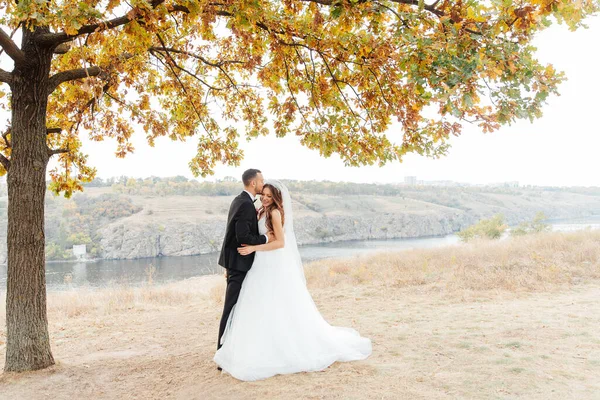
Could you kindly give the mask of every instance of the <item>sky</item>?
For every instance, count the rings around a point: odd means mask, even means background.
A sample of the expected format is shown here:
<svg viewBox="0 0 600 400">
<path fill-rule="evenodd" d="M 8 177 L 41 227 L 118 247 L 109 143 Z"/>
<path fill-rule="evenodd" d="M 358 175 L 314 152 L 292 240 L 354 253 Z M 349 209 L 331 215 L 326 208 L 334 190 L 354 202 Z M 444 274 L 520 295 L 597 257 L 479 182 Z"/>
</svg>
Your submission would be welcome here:
<svg viewBox="0 0 600 400">
<path fill-rule="evenodd" d="M 322 158 L 317 152 L 302 147 L 295 137 L 280 138 L 262 137 L 240 144 L 246 155 L 239 168 L 217 165 L 214 175 L 206 180 L 222 179 L 227 176 L 240 177 L 246 168 L 260 168 L 266 178 L 306 180 L 323 180 L 368 183 L 385 183 L 402 182 L 405 176 L 416 176 L 420 181 L 448 180 L 473 184 L 491 184 L 516 180 L 522 185 L 561 186 L 600 186 L 600 127 L 598 119 L 600 115 L 600 78 L 599 73 L 600 49 L 597 42 L 600 37 L 600 15 L 587 20 L 589 28 L 571 32 L 564 26 L 555 25 L 540 33 L 534 42 L 539 60 L 544 63 L 552 63 L 557 70 L 566 72 L 568 80 L 559 87 L 561 96 L 551 96 L 544 108 L 544 116 L 531 123 L 527 120 L 521 120 L 511 126 L 504 126 L 496 132 L 483 134 L 477 126 L 465 123 L 462 136 L 450 139 L 452 146 L 447 156 L 440 159 L 430 159 L 416 155 L 407 155 L 402 163 L 396 162 L 383 166 L 346 167 L 338 157 Z M 84 152 L 89 154 L 89 164 L 97 168 L 99 177 L 104 178 L 123 175 L 137 177 L 182 175 L 193 179 L 187 163 L 195 154 L 196 142 L 193 138 L 187 142 L 173 142 L 166 138 L 157 139 L 154 149 L 147 145 L 142 129 L 132 140 L 137 150 L 122 160 L 114 157 L 115 141 L 91 142 L 82 134 Z M 394 137 L 392 130 L 388 135 Z"/>
</svg>

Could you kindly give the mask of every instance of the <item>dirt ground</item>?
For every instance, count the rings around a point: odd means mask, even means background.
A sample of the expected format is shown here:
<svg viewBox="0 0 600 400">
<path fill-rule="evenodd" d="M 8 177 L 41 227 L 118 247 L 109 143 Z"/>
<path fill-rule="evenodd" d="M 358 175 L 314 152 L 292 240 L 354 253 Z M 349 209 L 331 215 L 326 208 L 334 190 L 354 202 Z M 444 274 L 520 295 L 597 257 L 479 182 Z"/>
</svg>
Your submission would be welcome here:
<svg viewBox="0 0 600 400">
<path fill-rule="evenodd" d="M 585 284 L 558 291 L 520 294 L 491 291 L 473 296 L 452 296 L 423 287 L 409 287 L 392 290 L 376 282 L 311 289 L 322 314 L 333 324 L 354 327 L 373 341 L 373 355 L 365 361 L 335 364 L 323 372 L 279 376 L 263 381 L 246 384 L 218 371 L 212 361 L 220 313 L 219 294 L 223 287 L 223 278 L 214 276 L 193 279 L 159 288 L 106 293 L 50 293 L 50 325 L 53 353 L 58 364 L 48 369 L 24 374 L 5 373 L 0 376 L 0 399 L 164 399 L 244 399 L 267 398 L 296 399 L 409 399 L 455 398 L 600 399 L 600 284 Z M 0 369 L 4 364 L 5 346 L 0 344 Z"/>
</svg>

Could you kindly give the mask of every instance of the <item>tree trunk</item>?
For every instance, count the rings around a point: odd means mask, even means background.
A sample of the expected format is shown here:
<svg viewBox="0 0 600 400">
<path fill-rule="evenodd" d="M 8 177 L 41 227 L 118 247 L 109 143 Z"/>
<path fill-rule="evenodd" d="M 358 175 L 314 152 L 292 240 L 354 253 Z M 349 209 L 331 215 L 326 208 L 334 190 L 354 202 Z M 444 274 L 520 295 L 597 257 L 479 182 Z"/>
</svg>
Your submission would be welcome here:
<svg viewBox="0 0 600 400">
<path fill-rule="evenodd" d="M 33 40 L 36 34 L 44 32 L 39 29 L 33 32 L 24 29 L 22 47 L 27 59 L 26 64 L 16 66 L 14 72 L 14 83 L 12 88 L 11 163 L 8 173 L 8 231 L 7 240 L 8 270 L 6 311 L 7 345 L 5 371 L 20 371 L 41 369 L 54 364 L 49 338 L 46 303 L 44 205 L 46 186 L 46 169 L 49 158 L 46 135 L 47 88 L 53 49 L 38 47 Z"/>
</svg>

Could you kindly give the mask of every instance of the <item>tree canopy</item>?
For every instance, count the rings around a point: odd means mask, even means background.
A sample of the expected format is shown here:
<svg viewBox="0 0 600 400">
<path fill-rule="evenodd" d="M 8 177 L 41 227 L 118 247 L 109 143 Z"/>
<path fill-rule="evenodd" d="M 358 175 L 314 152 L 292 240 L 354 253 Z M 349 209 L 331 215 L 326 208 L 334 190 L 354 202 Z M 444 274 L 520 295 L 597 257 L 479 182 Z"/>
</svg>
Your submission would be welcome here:
<svg viewBox="0 0 600 400">
<path fill-rule="evenodd" d="M 27 37 L 39 46 L 51 46 L 55 52 L 48 81 L 48 145 L 60 159 L 57 167 L 50 171 L 53 191 L 69 194 L 94 177 L 96 171 L 81 150 L 81 131 L 94 140 L 116 138 L 118 158 L 134 151 L 132 136 L 137 125 L 142 127 L 151 146 L 162 135 L 181 141 L 196 136 L 198 153 L 188 164 L 195 175 L 208 175 L 219 162 L 237 166 L 243 157 L 238 140 L 270 134 L 299 136 L 302 144 L 327 156 L 337 153 L 347 165 L 382 164 L 413 152 L 437 158 L 448 150 L 448 137 L 460 134 L 463 122 L 476 123 L 484 133 L 521 118 L 537 118 L 548 95 L 556 93 L 564 74 L 536 60 L 531 41 L 535 34 L 555 22 L 567 24 L 572 30 L 583 26 L 585 17 L 599 10 L 598 0 L 453 1 L 391 0 L 285 0 L 281 1 L 249 0 L 47 0 L 0 0 L 0 46 L 16 65 L 29 62 L 13 40 L 20 27 L 36 33 Z M 5 173 L 11 155 L 9 126 L 0 143 L 0 175 Z M 0 86 L 2 107 L 10 109 L 9 87 Z M 0 69 L 0 82 L 14 84 L 12 73 Z M 390 125 L 397 122 L 401 132 L 389 132 Z"/>
</svg>

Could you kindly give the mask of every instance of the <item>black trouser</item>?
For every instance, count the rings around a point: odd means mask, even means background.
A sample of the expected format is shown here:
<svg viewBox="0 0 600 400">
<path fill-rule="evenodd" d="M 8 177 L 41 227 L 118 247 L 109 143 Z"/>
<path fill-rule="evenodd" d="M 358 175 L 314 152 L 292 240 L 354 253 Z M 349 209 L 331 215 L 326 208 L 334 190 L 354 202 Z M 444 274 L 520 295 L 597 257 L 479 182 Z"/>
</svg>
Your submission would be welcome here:
<svg viewBox="0 0 600 400">
<path fill-rule="evenodd" d="M 243 281 L 247 273 L 242 271 L 231 270 L 227 269 L 227 285 L 224 303 L 224 307 L 219 329 L 218 344 L 217 349 L 221 348 L 221 338 L 225 330 L 229 316 L 234 305 L 237 303 Z"/>
</svg>

